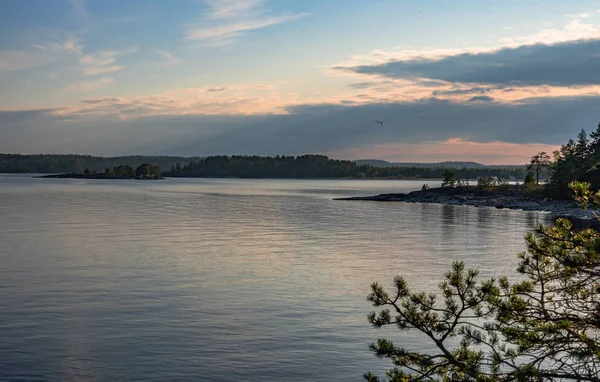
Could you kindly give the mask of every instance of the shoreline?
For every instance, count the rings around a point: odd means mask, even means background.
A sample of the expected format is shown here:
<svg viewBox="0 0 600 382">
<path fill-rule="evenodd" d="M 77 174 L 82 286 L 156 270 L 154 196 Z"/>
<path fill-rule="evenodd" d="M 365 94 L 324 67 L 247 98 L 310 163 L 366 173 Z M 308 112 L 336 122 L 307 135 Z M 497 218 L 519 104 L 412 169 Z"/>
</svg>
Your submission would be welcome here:
<svg viewBox="0 0 600 382">
<path fill-rule="evenodd" d="M 406 193 L 380 194 L 375 196 L 334 198 L 334 200 L 349 201 L 403 202 L 410 203 L 438 204 L 445 205 L 459 205 L 477 207 L 485 207 L 501 209 L 547 212 L 553 218 L 565 217 L 593 223 L 596 219 L 593 210 L 582 210 L 574 201 L 560 200 L 531 196 L 523 192 L 522 186 L 511 186 L 504 189 L 485 190 L 472 185 L 462 187 L 440 187 Z"/>
</svg>

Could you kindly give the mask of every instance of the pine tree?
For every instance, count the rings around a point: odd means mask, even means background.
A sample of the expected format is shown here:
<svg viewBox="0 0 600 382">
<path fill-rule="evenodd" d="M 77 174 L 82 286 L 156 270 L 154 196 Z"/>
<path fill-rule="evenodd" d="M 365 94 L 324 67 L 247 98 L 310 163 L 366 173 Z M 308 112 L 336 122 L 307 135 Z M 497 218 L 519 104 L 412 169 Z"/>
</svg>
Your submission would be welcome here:
<svg viewBox="0 0 600 382">
<path fill-rule="evenodd" d="M 412 292 L 403 277 L 395 277 L 392 291 L 388 292 L 378 283 L 372 284 L 372 293 L 367 297 L 380 311 L 371 313 L 368 318 L 372 325 L 378 328 L 393 324 L 401 331 L 416 330 L 425 334 L 435 345 L 437 351 L 429 353 L 398 346 L 388 339 L 380 339 L 370 346 L 377 357 L 390 359 L 395 367 L 387 372 L 388 381 L 552 381 L 561 380 L 584 381 L 599 381 L 600 374 L 600 233 L 594 229 L 576 230 L 567 219 L 558 219 L 552 227 L 541 227 L 527 236 L 527 252 L 521 253 L 518 271 L 521 281 L 510 283 L 506 277 L 479 281 L 477 270 L 465 269 L 463 262 L 456 262 L 440 284 L 441 302 L 438 295 Z M 589 203 L 600 203 L 600 192 L 593 195 L 589 184 L 573 182 L 570 186 L 581 206 L 586 209 Z M 368 372 L 364 378 L 371 382 L 380 380 Z"/>
</svg>

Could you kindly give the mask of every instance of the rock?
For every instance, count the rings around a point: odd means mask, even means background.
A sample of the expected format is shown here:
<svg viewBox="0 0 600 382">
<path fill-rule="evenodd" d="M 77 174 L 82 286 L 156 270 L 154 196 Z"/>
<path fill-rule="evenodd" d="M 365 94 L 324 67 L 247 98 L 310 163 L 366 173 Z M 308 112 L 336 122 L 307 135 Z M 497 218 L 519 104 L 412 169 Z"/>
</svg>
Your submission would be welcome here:
<svg viewBox="0 0 600 382">
<path fill-rule="evenodd" d="M 583 220 L 589 222 L 596 219 L 592 211 L 584 211 L 579 209 L 577 205 L 571 202 L 559 201 L 546 198 L 538 200 L 526 197 L 517 186 L 512 189 L 497 191 L 491 191 L 480 189 L 476 187 L 461 187 L 451 188 L 434 188 L 423 191 L 414 191 L 407 194 L 402 193 L 390 194 L 382 194 L 374 196 L 360 197 L 337 198 L 334 200 L 352 200 L 375 201 L 422 203 L 431 203 L 455 205 L 465 205 L 478 207 L 485 206 L 499 208 L 518 209 L 526 211 L 547 211 L 554 217 L 560 216 Z"/>
</svg>

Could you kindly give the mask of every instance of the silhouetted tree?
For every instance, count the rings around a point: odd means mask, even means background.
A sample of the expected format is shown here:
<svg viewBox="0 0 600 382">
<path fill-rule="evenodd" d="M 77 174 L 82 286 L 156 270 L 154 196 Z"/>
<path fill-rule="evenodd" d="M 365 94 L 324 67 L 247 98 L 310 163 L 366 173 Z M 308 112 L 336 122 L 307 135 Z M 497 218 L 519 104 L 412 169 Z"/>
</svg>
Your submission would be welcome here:
<svg viewBox="0 0 600 382">
<path fill-rule="evenodd" d="M 539 175 L 543 169 L 549 167 L 551 163 L 550 160 L 550 156 L 546 152 L 542 151 L 532 157 L 530 162 L 527 166 L 528 171 L 534 171 L 535 175 L 536 184 L 539 184 Z"/>
<path fill-rule="evenodd" d="M 456 171 L 452 169 L 445 169 L 442 174 L 443 178 L 441 186 L 444 187 L 453 187 L 457 184 L 458 180 L 457 176 L 456 175 Z"/>
</svg>

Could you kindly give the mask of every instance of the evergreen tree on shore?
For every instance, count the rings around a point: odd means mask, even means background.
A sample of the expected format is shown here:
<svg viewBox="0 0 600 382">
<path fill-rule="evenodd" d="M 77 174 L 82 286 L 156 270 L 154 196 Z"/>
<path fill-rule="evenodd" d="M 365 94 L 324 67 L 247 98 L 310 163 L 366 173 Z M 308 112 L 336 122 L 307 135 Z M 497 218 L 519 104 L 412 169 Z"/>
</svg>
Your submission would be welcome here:
<svg viewBox="0 0 600 382">
<path fill-rule="evenodd" d="M 379 283 L 372 284 L 372 291 L 368 298 L 381 311 L 369 313 L 368 320 L 376 328 L 392 325 L 402 331 L 415 330 L 424 334 L 435 346 L 436 351 L 424 352 L 398 345 L 388 339 L 380 339 L 370 347 L 377 357 L 391 360 L 394 366 L 387 374 L 388 381 L 559 381 L 599 381 L 600 371 L 600 233 L 593 229 L 576 231 L 567 219 L 558 219 L 553 227 L 540 227 L 527 237 L 527 252 L 519 254 L 518 281 L 511 282 L 505 277 L 480 281 L 476 270 L 466 269 L 463 262 L 455 262 L 438 287 L 441 296 L 411 291 L 403 277 L 396 277 L 390 292 Z M 592 194 L 589 183 L 572 182 L 570 186 L 583 209 L 591 202 L 600 202 L 600 192 Z M 372 382 L 380 381 L 374 374 L 366 373 L 365 380 Z"/>
</svg>

